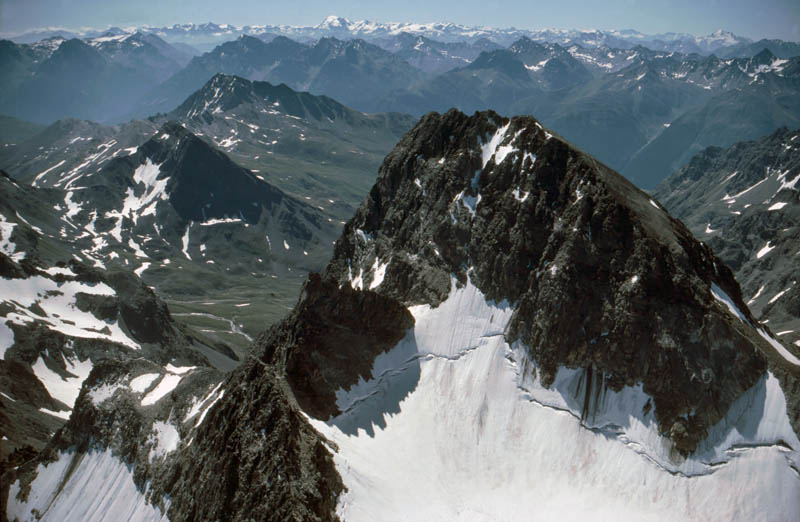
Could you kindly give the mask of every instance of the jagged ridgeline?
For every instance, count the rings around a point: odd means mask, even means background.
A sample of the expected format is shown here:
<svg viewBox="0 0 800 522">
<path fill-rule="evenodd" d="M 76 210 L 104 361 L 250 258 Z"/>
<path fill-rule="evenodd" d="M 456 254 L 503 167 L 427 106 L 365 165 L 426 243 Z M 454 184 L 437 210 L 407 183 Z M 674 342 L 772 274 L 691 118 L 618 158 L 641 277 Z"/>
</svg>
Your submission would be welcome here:
<svg viewBox="0 0 800 522">
<path fill-rule="evenodd" d="M 655 201 L 614 172 L 545 129 L 532 117 L 505 118 L 491 112 L 468 115 L 453 111 L 425 116 L 385 159 L 374 187 L 345 229 L 323 274 L 310 276 L 291 315 L 254 341 L 254 356 L 220 383 L 180 387 L 153 407 L 140 407 L 133 382 L 144 369 L 93 370 L 77 401 L 75 413 L 42 458 L 19 469 L 10 490 L 7 513 L 25 520 L 38 510 L 51 517 L 67 512 L 93 516 L 75 485 L 91 484 L 97 500 L 125 497 L 125 502 L 109 502 L 102 515 L 115 518 L 126 512 L 150 520 L 513 520 L 552 518 L 646 520 L 794 520 L 800 514 L 799 359 L 754 320 L 729 269 Z M 130 429 L 113 429 L 107 419 L 123 419 Z M 102 482 L 103 473 L 115 475 L 114 487 Z"/>
</svg>

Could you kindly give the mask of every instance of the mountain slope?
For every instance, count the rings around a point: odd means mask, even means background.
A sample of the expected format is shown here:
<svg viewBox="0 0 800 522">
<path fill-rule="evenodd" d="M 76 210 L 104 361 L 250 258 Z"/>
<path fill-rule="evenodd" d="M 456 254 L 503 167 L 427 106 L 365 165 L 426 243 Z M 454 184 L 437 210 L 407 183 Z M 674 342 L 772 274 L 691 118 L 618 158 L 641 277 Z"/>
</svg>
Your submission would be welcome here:
<svg viewBox="0 0 800 522">
<path fill-rule="evenodd" d="M 0 178 L 0 233 L 2 244 L 0 255 L 2 297 L 0 301 L 0 387 L 3 418 L 1 456 L 3 462 L 13 450 L 22 458 L 30 448 L 41 449 L 69 416 L 84 380 L 93 367 L 107 360 L 142 359 L 167 368 L 188 365 L 229 369 L 236 365 L 235 356 L 228 346 L 213 343 L 173 320 L 166 305 L 132 273 L 124 270 L 102 270 L 77 260 L 69 241 L 49 233 L 58 227 L 58 219 L 46 212 L 57 199 L 57 192 L 20 186 L 4 174 Z"/>
<path fill-rule="evenodd" d="M 0 144 L 5 147 L 12 146 L 17 143 L 24 141 L 44 130 L 42 126 L 7 116 L 0 116 Z"/>
<path fill-rule="evenodd" d="M 128 155 L 157 131 L 159 126 L 157 122 L 147 120 L 130 122 L 122 125 L 104 125 L 95 122 L 70 118 L 54 122 L 27 139 L 0 149 L 0 164 L 19 181 L 39 187 L 64 187 L 70 180 L 79 175 L 97 171 L 114 158 L 123 155 Z"/>
<path fill-rule="evenodd" d="M 135 136 L 132 122 L 115 135 L 111 128 L 100 127 L 98 132 L 110 132 L 100 147 L 87 140 L 85 147 L 96 152 L 85 159 L 80 153 L 67 158 L 81 166 L 62 171 L 60 162 L 33 177 L 36 186 L 51 187 L 53 202 L 45 208 L 56 221 L 52 228 L 32 222 L 54 236 L 72 240 L 74 253 L 94 266 L 133 269 L 166 298 L 179 316 L 212 337 L 243 350 L 252 336 L 263 328 L 264 321 L 278 318 L 292 301 L 306 271 L 322 266 L 340 226 L 317 208 L 289 196 L 271 184 L 231 161 L 226 155 L 174 122 L 165 124 L 134 147 L 120 148 L 114 137 Z M 73 134 L 50 129 L 62 142 Z M 152 129 L 151 121 L 139 125 Z M 98 160 L 97 152 L 108 152 Z"/>
<path fill-rule="evenodd" d="M 798 195 L 800 170 L 800 131 L 790 132 L 785 128 L 755 141 L 738 143 L 727 149 L 712 147 L 695 156 L 687 165 L 665 180 L 656 191 L 656 195 L 674 214 L 682 219 L 698 238 L 708 243 L 734 271 L 748 300 L 748 305 L 760 320 L 769 323 L 771 329 L 778 333 L 779 339 L 788 345 L 800 345 L 800 293 L 795 285 L 799 275 L 797 253 L 800 240 Z"/>
<path fill-rule="evenodd" d="M 348 219 L 373 183 L 376 170 L 385 155 L 414 121 L 412 117 L 400 114 L 364 114 L 344 106 L 331 98 L 295 91 L 284 85 L 275 86 L 266 82 L 253 82 L 237 77 L 217 75 L 167 116 L 171 119 L 183 121 L 190 130 L 211 140 L 241 165 L 247 167 L 288 193 L 317 207 L 338 222 Z"/>
<path fill-rule="evenodd" d="M 130 490 L 128 509 L 146 510 L 146 518 L 304 520 L 487 520 L 561 516 L 573 518 L 740 520 L 793 518 L 799 511 L 800 360 L 780 346 L 752 317 L 729 270 L 656 202 L 612 171 L 544 129 L 532 117 L 503 118 L 493 113 L 466 114 L 430 114 L 405 136 L 383 164 L 378 181 L 337 242 L 334 255 L 323 276 L 310 276 L 291 315 L 256 340 L 253 357 L 220 384 L 175 391 L 158 415 L 140 405 L 129 383 L 133 368 L 93 374 L 83 389 L 74 418 L 40 459 L 20 468 L 10 489 L 8 513 L 26 515 L 46 504 L 51 513 L 86 509 L 71 486 L 87 476 L 95 484 L 109 472 Z M 130 419 L 127 438 L 100 419 Z M 96 500 L 112 499 L 114 487 L 97 488 Z M 112 396 L 98 397 L 99 390 L 118 382 Z M 58 475 L 69 465 L 76 479 Z M 102 514 L 115 514 L 120 507 L 111 504 Z"/>
</svg>

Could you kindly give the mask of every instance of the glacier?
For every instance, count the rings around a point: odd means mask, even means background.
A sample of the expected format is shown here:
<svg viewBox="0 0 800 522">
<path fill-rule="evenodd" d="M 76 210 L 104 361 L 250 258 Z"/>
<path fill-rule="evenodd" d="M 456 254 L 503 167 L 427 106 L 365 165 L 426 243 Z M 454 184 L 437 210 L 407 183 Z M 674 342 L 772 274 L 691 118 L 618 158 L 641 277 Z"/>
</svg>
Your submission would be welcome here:
<svg viewBox="0 0 800 522">
<path fill-rule="evenodd" d="M 335 463 L 348 490 L 339 499 L 337 514 L 348 522 L 383 520 L 515 521 L 520 520 L 797 520 L 800 515 L 800 442 L 791 427 L 786 411 L 786 401 L 777 379 L 769 373 L 732 405 L 727 417 L 715 426 L 695 453 L 685 458 L 672 451 L 670 441 L 659 434 L 652 413 L 642 413 L 649 398 L 639 386 L 607 391 L 593 400 L 591 416 L 581 415 L 583 370 L 561 368 L 551 389 L 544 388 L 536 377 L 535 366 L 520 343 L 508 344 L 503 335 L 514 311 L 510 304 L 489 302 L 472 283 L 460 288 L 453 288 L 448 299 L 434 309 L 427 305 L 410 307 L 417 323 L 394 349 L 376 358 L 371 379 L 337 393 L 337 402 L 342 414 L 325 422 L 309 418 L 315 428 L 336 445 Z"/>
</svg>

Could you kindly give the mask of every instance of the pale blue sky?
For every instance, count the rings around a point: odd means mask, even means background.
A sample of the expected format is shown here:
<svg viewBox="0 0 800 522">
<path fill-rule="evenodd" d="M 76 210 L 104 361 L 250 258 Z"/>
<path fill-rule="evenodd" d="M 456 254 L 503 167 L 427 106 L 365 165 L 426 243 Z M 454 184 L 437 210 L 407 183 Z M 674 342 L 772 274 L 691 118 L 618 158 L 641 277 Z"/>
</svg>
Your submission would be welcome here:
<svg viewBox="0 0 800 522">
<path fill-rule="evenodd" d="M 443 1 L 439 0 L 352 0 L 346 1 L 298 0 L 0 0 L 0 33 L 17 33 L 40 26 L 60 26 L 69 28 L 141 25 L 166 25 L 175 23 L 212 21 L 239 25 L 272 24 L 315 25 L 331 13 L 354 19 L 368 19 L 378 21 L 448 21 L 470 25 L 539 29 L 544 27 L 615 29 L 633 28 L 646 33 L 674 31 L 705 35 L 720 28 L 751 38 L 779 38 L 800 42 L 800 0 L 506 0 L 499 2 L 484 0 Z"/>
</svg>

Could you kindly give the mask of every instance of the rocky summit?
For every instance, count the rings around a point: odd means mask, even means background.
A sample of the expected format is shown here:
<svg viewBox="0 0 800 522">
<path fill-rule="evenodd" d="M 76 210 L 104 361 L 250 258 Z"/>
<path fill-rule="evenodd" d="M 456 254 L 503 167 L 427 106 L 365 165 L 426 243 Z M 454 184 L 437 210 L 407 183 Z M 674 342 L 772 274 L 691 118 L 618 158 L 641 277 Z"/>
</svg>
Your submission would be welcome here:
<svg viewBox="0 0 800 522">
<path fill-rule="evenodd" d="M 10 518 L 135 518 L 145 520 L 483 520 L 553 519 L 567 511 L 572 519 L 679 520 L 781 519 L 800 512 L 799 362 L 748 309 L 732 271 L 655 200 L 530 117 L 505 118 L 491 111 L 467 115 L 455 111 L 426 114 L 385 159 L 374 187 L 345 228 L 322 275 L 310 275 L 291 314 L 253 341 L 252 357 L 223 379 L 198 370 L 173 377 L 167 394 L 155 395 L 151 368 L 129 361 L 95 366 L 81 390 L 70 420 L 41 455 L 12 472 L 6 512 Z M 89 490 L 103 507 L 98 515 L 84 497 Z"/>
<path fill-rule="evenodd" d="M 523 342 L 546 387 L 552 384 L 560 366 L 585 369 L 587 382 L 586 408 L 590 408 L 588 387 L 595 387 L 592 393 L 642 383 L 650 396 L 661 433 L 669 434 L 678 450 L 690 453 L 727 411 L 732 401 L 753 385 L 766 368 L 764 356 L 753 347 L 763 343 L 739 320 L 732 321 L 728 307 L 719 306 L 719 295 L 739 310 L 745 322 L 753 322 L 730 270 L 656 202 L 617 174 L 542 128 L 533 118 L 520 117 L 508 120 L 490 112 L 470 118 L 453 110 L 444 116 L 428 115 L 385 160 L 381 177 L 337 244 L 326 275 L 356 287 L 374 288 L 409 305 L 437 305 L 450 296 L 452 278 L 457 286 L 472 283 L 491 300 L 508 302 L 515 309 L 505 335 L 508 343 Z"/>
</svg>

